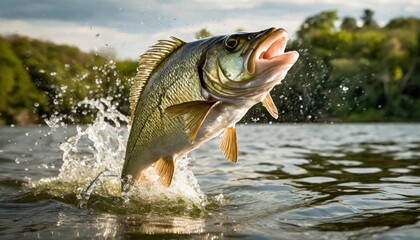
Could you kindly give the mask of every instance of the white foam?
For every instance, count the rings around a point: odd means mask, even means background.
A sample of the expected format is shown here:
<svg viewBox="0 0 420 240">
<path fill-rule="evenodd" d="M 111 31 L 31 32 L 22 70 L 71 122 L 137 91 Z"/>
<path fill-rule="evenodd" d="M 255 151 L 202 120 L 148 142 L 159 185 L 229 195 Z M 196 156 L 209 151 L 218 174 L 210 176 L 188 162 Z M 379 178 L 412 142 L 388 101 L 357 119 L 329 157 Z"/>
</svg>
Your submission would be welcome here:
<svg viewBox="0 0 420 240">
<path fill-rule="evenodd" d="M 127 206 L 135 202 L 139 204 L 150 203 L 157 203 L 169 206 L 182 203 L 184 207 L 203 208 L 207 203 L 206 196 L 201 190 L 197 180 L 192 171 L 188 170 L 188 156 L 176 161 L 173 180 L 170 187 L 166 188 L 157 183 L 158 176 L 152 167 L 145 171 L 145 179 L 135 184 L 128 192 L 121 194 L 121 183 L 119 178 L 124 161 L 125 150 L 128 133 L 127 124 L 128 118 L 119 112 L 109 99 L 92 100 L 87 99 L 78 104 L 99 110 L 93 123 L 86 126 L 76 126 L 77 133 L 59 146 L 63 153 L 63 162 L 58 176 L 50 177 L 35 181 L 30 181 L 26 186 L 30 189 L 37 191 L 46 191 L 51 195 L 70 194 L 75 194 L 82 200 L 87 188 L 101 172 L 107 172 L 107 175 L 114 175 L 118 177 L 101 177 L 93 189 L 92 193 L 105 197 L 110 196 L 122 197 Z M 61 117 L 57 119 L 51 119 L 47 121 L 53 131 L 59 127 L 57 123 L 62 122 Z"/>
</svg>

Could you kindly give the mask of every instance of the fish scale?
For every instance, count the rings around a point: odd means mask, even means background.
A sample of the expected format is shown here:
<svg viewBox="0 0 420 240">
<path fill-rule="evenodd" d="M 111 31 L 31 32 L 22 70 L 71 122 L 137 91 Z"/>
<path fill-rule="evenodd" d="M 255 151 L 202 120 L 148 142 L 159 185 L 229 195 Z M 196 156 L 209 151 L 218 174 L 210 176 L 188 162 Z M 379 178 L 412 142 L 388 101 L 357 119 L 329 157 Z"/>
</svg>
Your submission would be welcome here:
<svg viewBox="0 0 420 240">
<path fill-rule="evenodd" d="M 175 67 L 169 67 L 175 63 L 168 62 L 165 68 L 159 72 L 159 68 L 155 69 L 159 74 L 152 75 L 150 80 L 139 100 L 138 106 L 136 110 L 133 125 L 130 132 L 130 136 L 137 136 L 138 140 L 129 142 L 127 148 L 127 154 L 126 158 L 133 159 L 137 158 L 140 159 L 148 157 L 149 159 L 150 152 L 165 152 L 165 148 L 174 145 L 161 140 L 165 137 L 177 133 L 174 140 L 180 141 L 184 140 L 187 144 L 187 137 L 183 130 L 183 121 L 179 118 L 171 118 L 161 112 L 159 109 L 164 109 L 169 106 L 188 101 L 203 99 L 199 92 L 200 84 L 198 80 L 198 74 L 192 71 L 185 71 L 185 68 Z M 200 56 L 196 53 L 189 58 L 186 62 L 192 65 L 197 62 Z M 184 56 L 183 52 L 189 50 L 182 47 L 177 52 L 173 53 L 173 57 L 177 59 L 177 55 Z M 125 164 L 130 164 L 135 163 L 134 161 L 126 161 Z M 123 168 L 135 168 L 135 166 L 128 165 Z M 195 87 L 196 91 L 191 91 Z M 165 73 L 170 70 L 169 74 Z M 193 67 L 188 69 L 194 69 Z M 195 75 L 195 77 L 190 76 Z"/>
<path fill-rule="evenodd" d="M 220 147 L 228 161 L 237 162 L 237 145 L 235 125 L 253 105 L 262 102 L 272 116 L 276 118 L 278 112 L 268 92 L 281 80 L 297 59 L 298 54 L 294 52 L 283 53 L 288 36 L 283 29 L 271 28 L 257 33 L 243 33 L 226 36 L 218 36 L 187 43 L 173 37 L 169 40 L 161 40 L 140 57 L 138 72 L 134 80 L 130 94 L 131 130 L 127 144 L 125 160 L 122 173 L 123 185 L 127 183 L 128 176 L 132 176 L 134 180 L 140 180 L 144 169 L 153 165 L 159 176 L 159 182 L 166 186 L 170 185 L 173 175 L 175 159 L 193 150 L 205 142 L 224 132 L 220 143 Z"/>
</svg>

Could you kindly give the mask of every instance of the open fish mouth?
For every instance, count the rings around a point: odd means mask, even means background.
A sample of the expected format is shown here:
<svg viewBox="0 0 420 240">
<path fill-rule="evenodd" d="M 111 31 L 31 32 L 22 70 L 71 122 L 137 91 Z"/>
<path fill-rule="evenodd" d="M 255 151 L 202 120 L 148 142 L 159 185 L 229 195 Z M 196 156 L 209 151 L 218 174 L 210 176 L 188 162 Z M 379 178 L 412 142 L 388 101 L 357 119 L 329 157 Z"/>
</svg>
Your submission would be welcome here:
<svg viewBox="0 0 420 240">
<path fill-rule="evenodd" d="M 296 61 L 299 55 L 296 51 L 285 52 L 286 45 L 288 40 L 288 36 L 287 31 L 282 28 L 271 28 L 264 31 L 257 36 L 254 41 L 249 50 L 248 57 L 245 67 L 250 74 L 257 74 L 268 70 L 272 68 L 285 68 L 289 69 Z"/>
</svg>

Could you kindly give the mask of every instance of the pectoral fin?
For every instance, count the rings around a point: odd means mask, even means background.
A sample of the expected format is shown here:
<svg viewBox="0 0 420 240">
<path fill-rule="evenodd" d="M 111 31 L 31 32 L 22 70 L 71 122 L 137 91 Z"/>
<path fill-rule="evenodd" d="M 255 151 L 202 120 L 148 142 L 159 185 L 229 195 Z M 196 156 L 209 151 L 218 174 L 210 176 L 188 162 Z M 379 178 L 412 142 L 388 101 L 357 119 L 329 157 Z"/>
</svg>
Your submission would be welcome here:
<svg viewBox="0 0 420 240">
<path fill-rule="evenodd" d="M 267 95 L 262 102 L 263 105 L 267 110 L 273 118 L 277 119 L 278 117 L 278 112 L 277 108 L 272 99 L 270 94 L 268 93 Z"/>
<path fill-rule="evenodd" d="M 167 187 L 169 187 L 171 183 L 174 171 L 174 161 L 172 158 L 168 157 L 169 158 L 161 158 L 156 162 L 155 169 L 157 173 L 159 176 L 158 182 L 164 186 Z"/>
<path fill-rule="evenodd" d="M 185 129 L 189 136 L 189 143 L 193 143 L 199 130 L 201 126 L 208 114 L 216 105 L 220 103 L 220 101 L 191 101 L 193 102 L 188 102 L 168 107 L 165 111 L 169 114 L 175 117 L 179 116 L 183 116 L 185 121 Z"/>
<path fill-rule="evenodd" d="M 220 147 L 224 154 L 225 158 L 231 162 L 236 163 L 237 161 L 237 148 L 236 129 L 233 127 L 229 127 L 224 130 L 224 133 L 220 140 Z"/>
</svg>

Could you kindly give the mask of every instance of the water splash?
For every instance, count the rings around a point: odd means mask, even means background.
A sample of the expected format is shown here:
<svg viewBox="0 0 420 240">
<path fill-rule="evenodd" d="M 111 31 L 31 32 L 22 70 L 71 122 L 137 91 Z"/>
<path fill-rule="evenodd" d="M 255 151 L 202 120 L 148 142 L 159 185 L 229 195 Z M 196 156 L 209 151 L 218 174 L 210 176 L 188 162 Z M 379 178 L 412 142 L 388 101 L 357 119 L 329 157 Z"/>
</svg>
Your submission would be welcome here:
<svg viewBox="0 0 420 240">
<path fill-rule="evenodd" d="M 177 161 L 171 186 L 166 188 L 157 183 L 158 176 L 153 168 L 145 170 L 145 180 L 138 183 L 127 192 L 121 193 L 120 175 L 124 160 L 126 142 L 128 137 L 128 130 L 126 126 L 128 122 L 128 118 L 118 111 L 111 98 L 106 99 L 94 100 L 86 99 L 79 103 L 78 107 L 87 107 L 97 110 L 96 118 L 93 123 L 85 126 L 76 126 L 76 134 L 59 145 L 63 153 L 62 157 L 63 161 L 58 176 L 45 178 L 35 181 L 29 181 L 24 187 L 39 194 L 45 192 L 53 196 L 74 195 L 77 200 L 75 204 L 89 207 L 94 201 L 98 201 L 99 196 L 105 203 L 110 199 L 116 199 L 117 202 L 122 203 L 116 211 L 147 211 L 171 209 L 178 211 L 183 209 L 190 211 L 196 209 L 200 211 L 208 204 L 208 198 L 201 190 L 195 175 L 187 168 L 189 159 L 185 157 Z M 46 121 L 53 132 L 59 128 L 63 127 L 62 118 L 59 117 Z M 105 172 L 108 177 L 100 177 L 87 195 L 86 191 L 97 176 Z M 92 200 L 91 194 L 95 196 Z"/>
</svg>

